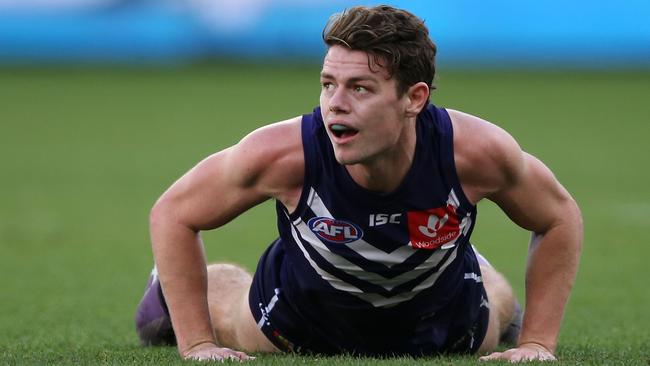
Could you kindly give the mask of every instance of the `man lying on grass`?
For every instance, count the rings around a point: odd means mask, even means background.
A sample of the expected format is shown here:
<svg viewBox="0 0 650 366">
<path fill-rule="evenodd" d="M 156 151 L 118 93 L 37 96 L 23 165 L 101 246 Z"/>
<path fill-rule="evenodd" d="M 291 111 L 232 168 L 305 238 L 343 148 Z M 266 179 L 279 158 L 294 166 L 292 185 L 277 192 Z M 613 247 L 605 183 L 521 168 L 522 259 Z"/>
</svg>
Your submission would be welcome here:
<svg viewBox="0 0 650 366">
<path fill-rule="evenodd" d="M 137 331 L 144 344 L 177 343 L 181 356 L 190 359 L 248 359 L 249 352 L 285 352 L 381 356 L 390 355 L 422 356 L 444 353 L 478 353 L 484 359 L 553 360 L 562 316 L 577 270 L 582 239 L 581 215 L 575 202 L 542 162 L 522 151 L 514 139 L 499 127 L 466 113 L 434 106 L 429 100 L 434 78 L 436 49 L 423 22 L 408 12 L 386 6 L 352 8 L 331 18 L 322 35 L 328 49 L 322 66 L 320 104 L 313 112 L 255 130 L 235 145 L 208 157 L 172 185 L 155 204 L 151 214 L 151 234 L 156 265 L 136 315 Z M 518 225 L 533 232 L 526 274 L 526 310 L 523 314 L 508 283 L 472 246 L 469 239 L 476 221 L 476 203 L 486 198 L 496 203 Z M 254 276 L 231 264 L 206 264 L 199 232 L 220 227 L 245 211 L 270 198 L 276 199 L 279 235 L 262 256 Z M 491 353 L 501 341 L 513 343 L 504 353 Z"/>
</svg>

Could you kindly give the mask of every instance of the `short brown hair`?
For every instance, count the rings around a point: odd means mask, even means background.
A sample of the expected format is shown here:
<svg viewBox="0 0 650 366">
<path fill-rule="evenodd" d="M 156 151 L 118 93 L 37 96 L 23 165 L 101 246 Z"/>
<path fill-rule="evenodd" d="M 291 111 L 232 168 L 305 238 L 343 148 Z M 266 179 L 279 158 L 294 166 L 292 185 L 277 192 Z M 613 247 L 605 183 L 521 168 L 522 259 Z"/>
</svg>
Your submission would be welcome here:
<svg viewBox="0 0 650 366">
<path fill-rule="evenodd" d="M 373 7 L 358 6 L 347 9 L 341 13 L 334 14 L 327 23 L 323 31 L 322 37 L 327 46 L 341 45 L 353 50 L 360 50 L 368 53 L 369 57 L 368 62 L 371 69 L 373 64 L 385 67 L 390 76 L 396 79 L 398 96 L 404 95 L 408 88 L 418 82 L 425 82 L 432 90 L 435 71 L 435 64 L 436 46 L 430 38 L 428 30 L 423 21 L 410 12 L 385 5 Z"/>
</svg>

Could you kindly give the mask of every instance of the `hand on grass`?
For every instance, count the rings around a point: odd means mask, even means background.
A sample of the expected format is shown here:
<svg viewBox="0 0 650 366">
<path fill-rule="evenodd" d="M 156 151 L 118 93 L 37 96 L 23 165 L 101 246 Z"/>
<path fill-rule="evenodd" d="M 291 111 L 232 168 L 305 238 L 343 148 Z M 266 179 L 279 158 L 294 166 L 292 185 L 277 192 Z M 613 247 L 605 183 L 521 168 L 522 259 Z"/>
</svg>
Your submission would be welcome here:
<svg viewBox="0 0 650 366">
<path fill-rule="evenodd" d="M 503 352 L 494 352 L 489 355 L 481 357 L 479 361 L 502 360 L 506 360 L 513 363 L 535 361 L 556 361 L 556 359 L 552 352 L 542 345 L 535 343 L 525 343 L 519 345 L 517 348 L 509 349 Z"/>
<path fill-rule="evenodd" d="M 236 351 L 228 348 L 221 348 L 212 343 L 207 342 L 196 345 L 183 353 L 182 357 L 187 360 L 208 361 L 222 361 L 226 360 L 243 361 L 254 359 L 255 357 L 250 356 L 243 352 Z"/>
</svg>

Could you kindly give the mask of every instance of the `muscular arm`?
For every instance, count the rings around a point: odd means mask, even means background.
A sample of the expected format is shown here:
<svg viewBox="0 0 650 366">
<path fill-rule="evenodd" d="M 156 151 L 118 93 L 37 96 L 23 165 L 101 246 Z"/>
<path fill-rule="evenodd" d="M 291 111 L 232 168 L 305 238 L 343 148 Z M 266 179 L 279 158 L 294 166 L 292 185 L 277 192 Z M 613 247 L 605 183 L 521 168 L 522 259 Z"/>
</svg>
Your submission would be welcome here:
<svg viewBox="0 0 650 366">
<path fill-rule="evenodd" d="M 520 347 L 540 345 L 552 353 L 555 349 L 565 306 L 576 275 L 582 243 L 582 221 L 580 212 L 574 200 L 544 164 L 533 156 L 523 152 L 512 138 L 500 128 L 474 117 L 457 112 L 451 112 L 460 133 L 473 141 L 463 141 L 462 146 L 470 146 L 458 153 L 459 174 L 468 198 L 475 202 L 483 198 L 491 199 L 518 225 L 532 232 L 526 274 L 526 309 L 519 342 Z M 518 356 L 514 351 L 503 357 L 515 360 Z"/>
<path fill-rule="evenodd" d="M 582 220 L 578 207 L 567 191 L 559 184 L 548 168 L 531 155 L 524 154 L 520 175 L 512 184 L 488 197 L 499 205 L 513 221 L 522 227 L 532 231 L 526 274 L 526 309 L 520 339 L 521 344 L 531 343 L 540 344 L 555 353 L 561 322 L 565 306 L 577 272 L 582 242 Z"/>
<path fill-rule="evenodd" d="M 177 181 L 161 196 L 151 211 L 150 228 L 153 250 L 159 276 L 168 306 L 180 353 L 185 357 L 189 349 L 199 344 L 210 343 L 216 344 L 208 312 L 206 264 L 199 232 L 219 227 L 253 206 L 271 197 L 276 198 L 289 205 L 297 199 L 303 176 L 304 165 L 300 132 L 300 118 L 295 119 L 269 126 L 253 132 L 236 145 L 206 158 Z"/>
</svg>

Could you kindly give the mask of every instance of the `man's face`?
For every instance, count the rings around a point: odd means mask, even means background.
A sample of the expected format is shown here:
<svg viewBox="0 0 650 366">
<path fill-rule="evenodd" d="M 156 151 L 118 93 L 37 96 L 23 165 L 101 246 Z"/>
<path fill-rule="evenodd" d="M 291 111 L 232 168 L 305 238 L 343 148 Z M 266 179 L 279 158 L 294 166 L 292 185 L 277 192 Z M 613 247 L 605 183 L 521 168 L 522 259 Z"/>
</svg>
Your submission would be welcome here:
<svg viewBox="0 0 650 366">
<path fill-rule="evenodd" d="M 321 85 L 320 104 L 322 116 L 338 162 L 342 164 L 372 163 L 380 161 L 398 147 L 406 129 L 405 110 L 408 98 L 406 95 L 398 98 L 396 90 L 396 80 L 388 77 L 387 71 L 378 65 L 373 65 L 372 71 L 368 64 L 368 53 L 351 50 L 341 46 L 332 46 L 325 57 L 321 74 Z"/>
</svg>

